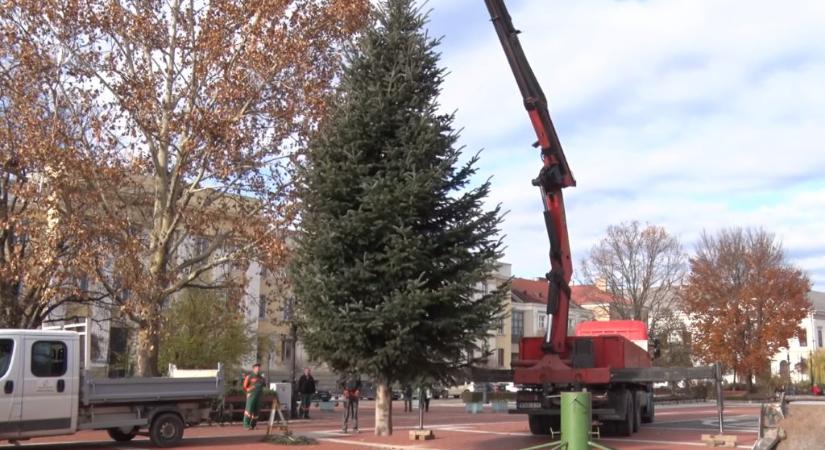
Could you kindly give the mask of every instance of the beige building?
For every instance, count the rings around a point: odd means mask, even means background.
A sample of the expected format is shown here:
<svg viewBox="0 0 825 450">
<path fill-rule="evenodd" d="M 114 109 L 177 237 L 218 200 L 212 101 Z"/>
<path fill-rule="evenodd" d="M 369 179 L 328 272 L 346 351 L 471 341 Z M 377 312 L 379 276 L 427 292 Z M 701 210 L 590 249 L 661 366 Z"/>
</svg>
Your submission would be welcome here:
<svg viewBox="0 0 825 450">
<path fill-rule="evenodd" d="M 486 367 L 497 369 L 510 369 L 512 350 L 512 323 L 509 319 L 512 313 L 512 302 L 509 295 L 505 295 L 505 306 L 504 317 L 499 320 L 492 332 L 492 336 L 488 337 L 480 346 L 483 350 L 491 352 L 489 358 L 488 356 Z M 501 263 L 489 279 L 477 287 L 480 294 L 484 294 L 495 289 L 509 280 L 511 276 L 511 264 L 505 263 Z"/>
<path fill-rule="evenodd" d="M 512 307 L 511 321 L 511 360 L 519 359 L 519 344 L 521 337 L 528 337 L 543 336 L 547 334 L 548 318 L 546 312 L 549 289 L 548 282 L 544 279 L 533 279 L 513 278 L 512 287 L 511 303 Z M 568 334 L 572 334 L 577 324 L 584 321 L 595 320 L 596 316 L 594 309 L 586 308 L 593 292 L 580 286 L 572 286 L 572 293 L 573 300 L 570 305 L 568 321 Z M 578 301 L 582 301 L 585 305 L 580 305 Z"/>
</svg>

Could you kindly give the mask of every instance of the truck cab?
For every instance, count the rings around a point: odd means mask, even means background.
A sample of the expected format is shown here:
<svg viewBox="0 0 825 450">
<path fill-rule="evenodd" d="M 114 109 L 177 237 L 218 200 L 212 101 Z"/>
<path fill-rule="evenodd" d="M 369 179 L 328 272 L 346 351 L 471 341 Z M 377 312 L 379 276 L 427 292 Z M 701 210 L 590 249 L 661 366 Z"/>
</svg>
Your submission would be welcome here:
<svg viewBox="0 0 825 450">
<path fill-rule="evenodd" d="M 3 389 L 0 399 L 0 434 L 4 439 L 15 440 L 29 437 L 68 434 L 73 433 L 77 426 L 77 410 L 79 391 L 79 372 L 78 335 L 74 332 L 30 330 L 0 330 L 0 385 Z"/>
<path fill-rule="evenodd" d="M 113 439 L 121 442 L 131 440 L 143 430 L 156 447 L 169 447 L 177 445 L 183 436 L 184 429 L 209 418 L 213 402 L 224 393 L 224 380 L 222 367 L 208 371 L 183 371 L 183 376 L 138 378 L 96 379 L 81 370 L 81 335 L 73 331 L 47 330 L 22 330 L 0 329 L 0 440 L 17 441 L 38 437 L 73 434 L 79 430 L 106 430 Z"/>
</svg>

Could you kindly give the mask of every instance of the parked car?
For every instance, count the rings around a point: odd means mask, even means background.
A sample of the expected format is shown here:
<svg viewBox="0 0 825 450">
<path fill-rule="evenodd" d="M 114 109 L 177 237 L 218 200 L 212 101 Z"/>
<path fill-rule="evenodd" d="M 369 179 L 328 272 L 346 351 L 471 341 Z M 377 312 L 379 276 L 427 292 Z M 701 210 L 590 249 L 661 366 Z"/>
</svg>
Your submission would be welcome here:
<svg viewBox="0 0 825 450">
<path fill-rule="evenodd" d="M 362 382 L 361 393 L 361 398 L 368 400 L 375 400 L 376 396 L 376 389 L 375 385 L 371 382 L 366 381 Z"/>
<path fill-rule="evenodd" d="M 513 382 L 510 382 L 506 383 L 499 383 L 495 385 L 493 390 L 495 391 L 502 392 L 511 392 L 515 393 L 519 391 L 518 390 L 515 386 Z"/>
<path fill-rule="evenodd" d="M 318 390 L 314 395 L 313 393 L 312 401 L 316 401 L 327 402 L 331 400 L 332 396 L 330 392 L 325 390 Z"/>
<path fill-rule="evenodd" d="M 464 392 L 475 392 L 475 383 L 471 382 L 449 387 L 447 390 L 447 396 L 453 398 L 460 398 Z"/>
</svg>

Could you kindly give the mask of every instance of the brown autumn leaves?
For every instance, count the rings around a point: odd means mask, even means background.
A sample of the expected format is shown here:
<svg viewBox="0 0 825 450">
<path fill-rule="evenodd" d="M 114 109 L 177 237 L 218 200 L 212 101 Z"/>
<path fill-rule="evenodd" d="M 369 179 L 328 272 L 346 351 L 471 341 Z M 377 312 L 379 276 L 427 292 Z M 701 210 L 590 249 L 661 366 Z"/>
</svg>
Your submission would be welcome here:
<svg viewBox="0 0 825 450">
<path fill-rule="evenodd" d="M 138 329 L 138 374 L 157 373 L 158 338 L 162 324 L 161 307 L 174 294 L 188 288 L 221 288 L 239 298 L 244 282 L 230 273 L 248 271 L 252 260 L 274 270 L 283 265 L 285 236 L 295 219 L 294 172 L 301 146 L 322 115 L 347 42 L 366 22 L 370 5 L 367 0 L 141 1 L 0 0 L 0 255 L 0 325 L 10 327 L 37 327 L 52 309 L 68 303 L 107 299 L 114 313 L 135 323 Z"/>
<path fill-rule="evenodd" d="M 707 361 L 718 361 L 745 380 L 750 388 L 754 376 L 769 373 L 767 364 L 779 349 L 788 345 L 788 339 L 798 335 L 800 322 L 806 317 L 810 307 L 807 296 L 811 288 L 810 280 L 802 271 L 786 263 L 784 253 L 775 236 L 760 229 L 731 228 L 713 235 L 703 234 L 697 246 L 696 253 L 691 260 L 691 270 L 682 296 L 685 310 L 690 312 L 695 330 L 694 352 Z"/>
<path fill-rule="evenodd" d="M 274 271 L 283 265 L 285 236 L 296 217 L 293 177 L 302 145 L 323 114 L 346 42 L 367 22 L 368 0 L 168 0 L 162 1 L 89 0 L 0 0 L 0 327 L 37 327 L 56 308 L 106 299 L 115 315 L 132 321 L 139 330 L 138 373 L 156 373 L 162 305 L 173 295 L 187 288 L 222 289 L 237 301 L 243 292 L 243 279 L 228 274 L 247 270 L 253 260 Z M 793 334 L 806 308 L 807 277 L 783 263 L 780 249 L 763 237 L 733 230 L 734 235 L 704 238 L 692 263 L 684 304 L 695 316 L 697 350 L 708 360 L 719 360 L 742 373 L 757 367 Z"/>
</svg>

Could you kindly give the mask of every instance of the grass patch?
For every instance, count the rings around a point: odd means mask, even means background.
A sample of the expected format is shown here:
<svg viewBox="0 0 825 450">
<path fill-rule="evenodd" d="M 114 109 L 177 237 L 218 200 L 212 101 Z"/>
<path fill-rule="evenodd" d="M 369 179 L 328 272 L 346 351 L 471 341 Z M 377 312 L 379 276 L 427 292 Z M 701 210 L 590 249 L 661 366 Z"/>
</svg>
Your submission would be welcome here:
<svg viewBox="0 0 825 450">
<path fill-rule="evenodd" d="M 265 442 L 277 445 L 314 445 L 318 444 L 318 441 L 312 438 L 304 436 L 296 436 L 291 433 L 272 435 L 268 437 L 264 438 L 264 443 Z"/>
</svg>

